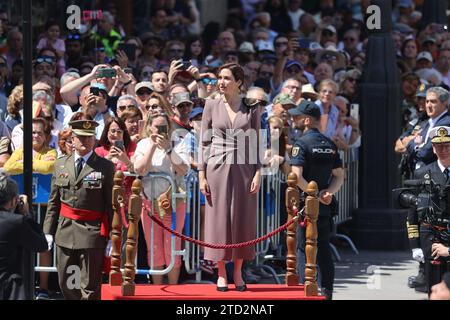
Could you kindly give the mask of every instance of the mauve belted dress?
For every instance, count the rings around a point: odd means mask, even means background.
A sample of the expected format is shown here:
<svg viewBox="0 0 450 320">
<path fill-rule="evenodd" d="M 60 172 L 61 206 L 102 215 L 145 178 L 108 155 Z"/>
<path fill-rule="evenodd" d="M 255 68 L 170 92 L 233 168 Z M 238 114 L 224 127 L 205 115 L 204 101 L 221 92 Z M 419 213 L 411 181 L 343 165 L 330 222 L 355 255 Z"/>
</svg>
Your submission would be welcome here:
<svg viewBox="0 0 450 320">
<path fill-rule="evenodd" d="M 254 240 L 256 233 L 257 194 L 250 194 L 251 184 L 256 171 L 260 169 L 260 161 L 258 156 L 259 144 L 260 115 L 257 108 L 247 108 L 242 102 L 233 123 L 228 115 L 223 98 L 215 99 L 207 99 L 205 105 L 202 121 L 201 138 L 201 159 L 199 165 L 199 170 L 204 170 L 210 187 L 211 197 L 206 199 L 205 226 L 205 242 L 219 244 L 237 243 Z M 205 248 L 204 259 L 214 261 L 242 259 L 251 260 L 255 257 L 255 245 L 233 249 L 215 249 Z M 247 138 L 242 139 L 245 134 Z"/>
</svg>

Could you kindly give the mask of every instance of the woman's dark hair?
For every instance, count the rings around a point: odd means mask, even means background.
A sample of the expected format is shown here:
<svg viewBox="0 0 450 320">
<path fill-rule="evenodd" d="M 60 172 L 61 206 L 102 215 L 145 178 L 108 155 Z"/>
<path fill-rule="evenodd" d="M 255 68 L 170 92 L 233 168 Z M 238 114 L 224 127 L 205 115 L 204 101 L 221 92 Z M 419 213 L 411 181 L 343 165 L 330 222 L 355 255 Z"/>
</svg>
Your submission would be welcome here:
<svg viewBox="0 0 450 320">
<path fill-rule="evenodd" d="M 185 43 L 185 53 L 183 59 L 183 60 L 187 61 L 191 59 L 192 59 L 192 55 L 191 48 L 192 43 L 199 41 L 202 47 L 202 50 L 200 54 L 197 58 L 197 59 L 199 63 L 203 63 L 204 59 L 205 56 L 204 51 L 205 50 L 202 38 L 199 36 L 192 36 L 194 37 L 190 37 Z"/>
<path fill-rule="evenodd" d="M 236 82 L 240 80 L 241 82 L 240 90 L 241 89 L 242 91 L 244 87 L 245 73 L 243 69 L 239 64 L 233 63 L 228 63 L 230 64 L 225 64 L 220 67 L 218 71 L 219 74 L 223 69 L 229 69 L 233 75 L 234 78 Z"/>
<path fill-rule="evenodd" d="M 205 25 L 204 30 L 202 34 L 202 37 L 204 45 L 203 52 L 206 54 L 204 55 L 209 54 L 209 53 L 214 42 L 218 37 L 221 30 L 221 27 L 219 23 L 214 21 L 211 21 Z"/>
<path fill-rule="evenodd" d="M 121 119 L 116 117 L 111 117 L 113 118 L 108 119 L 106 123 L 100 139 L 99 142 L 100 145 L 109 148 L 111 145 L 108 139 L 108 135 L 109 129 L 112 123 L 116 123 L 123 132 L 123 138 L 125 149 L 127 149 L 129 145 L 131 140 L 125 124 Z"/>
</svg>

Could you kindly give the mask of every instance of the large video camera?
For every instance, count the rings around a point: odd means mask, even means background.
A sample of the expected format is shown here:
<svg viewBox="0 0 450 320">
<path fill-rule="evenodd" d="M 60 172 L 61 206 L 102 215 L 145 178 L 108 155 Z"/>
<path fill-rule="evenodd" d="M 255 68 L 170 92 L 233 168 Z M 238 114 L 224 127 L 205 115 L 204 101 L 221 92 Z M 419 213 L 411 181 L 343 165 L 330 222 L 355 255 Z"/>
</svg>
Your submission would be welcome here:
<svg viewBox="0 0 450 320">
<path fill-rule="evenodd" d="M 428 224 L 431 228 L 435 237 L 435 241 L 445 244 L 450 244 L 450 185 L 440 185 L 434 182 L 431 178 L 431 173 L 426 173 L 423 180 L 405 180 L 405 188 L 398 188 L 393 190 L 394 205 L 396 209 L 406 209 L 411 208 L 417 211 L 420 222 Z"/>
</svg>

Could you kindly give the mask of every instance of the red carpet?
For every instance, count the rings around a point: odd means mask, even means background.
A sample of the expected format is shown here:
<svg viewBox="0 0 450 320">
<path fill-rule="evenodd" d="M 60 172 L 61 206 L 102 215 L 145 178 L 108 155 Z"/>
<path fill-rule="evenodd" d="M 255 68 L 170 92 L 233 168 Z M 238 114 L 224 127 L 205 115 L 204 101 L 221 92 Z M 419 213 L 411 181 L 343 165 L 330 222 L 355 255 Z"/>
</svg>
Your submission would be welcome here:
<svg viewBox="0 0 450 320">
<path fill-rule="evenodd" d="M 173 285 L 136 285 L 135 296 L 122 296 L 120 286 L 112 287 L 108 284 L 102 285 L 102 300 L 324 300 L 323 296 L 315 297 L 304 297 L 304 286 L 288 287 L 284 285 L 270 284 L 254 284 L 247 285 L 248 290 L 244 292 L 239 292 L 234 289 L 234 285 L 229 285 L 229 292 L 220 292 L 216 291 L 216 286 L 212 284 L 195 284 Z"/>
</svg>

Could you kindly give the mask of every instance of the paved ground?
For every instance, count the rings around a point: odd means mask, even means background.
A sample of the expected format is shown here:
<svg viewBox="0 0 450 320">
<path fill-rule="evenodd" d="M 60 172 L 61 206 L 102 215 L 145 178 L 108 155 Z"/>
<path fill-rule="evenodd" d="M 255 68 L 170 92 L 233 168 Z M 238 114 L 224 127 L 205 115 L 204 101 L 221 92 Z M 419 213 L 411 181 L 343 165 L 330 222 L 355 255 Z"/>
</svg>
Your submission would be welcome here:
<svg viewBox="0 0 450 320">
<path fill-rule="evenodd" d="M 418 263 L 412 260 L 410 251 L 360 251 L 359 256 L 348 250 L 339 249 L 342 261 L 336 263 L 334 300 L 422 300 L 427 299 L 427 295 L 423 293 L 419 293 L 414 290 L 407 287 L 407 280 L 409 276 L 417 274 L 417 269 Z"/>
</svg>

